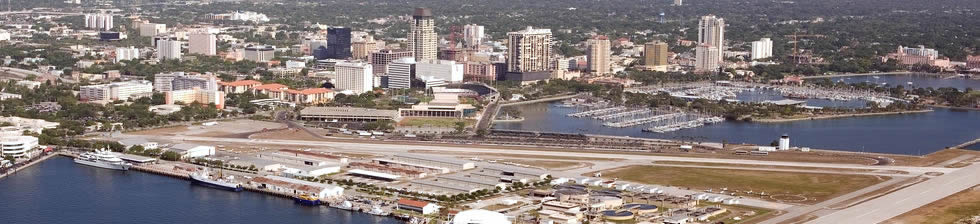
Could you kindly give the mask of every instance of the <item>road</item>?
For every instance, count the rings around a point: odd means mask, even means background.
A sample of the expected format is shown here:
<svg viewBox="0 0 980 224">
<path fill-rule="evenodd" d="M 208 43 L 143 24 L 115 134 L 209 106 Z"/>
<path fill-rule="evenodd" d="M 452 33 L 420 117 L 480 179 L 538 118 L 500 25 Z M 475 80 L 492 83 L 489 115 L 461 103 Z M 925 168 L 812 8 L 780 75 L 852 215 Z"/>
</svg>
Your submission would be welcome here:
<svg viewBox="0 0 980 224">
<path fill-rule="evenodd" d="M 880 223 L 897 216 L 964 190 L 980 185 L 980 179 L 977 175 L 980 171 L 980 162 L 923 182 L 845 209 L 821 217 L 806 223 L 815 224 L 862 223 Z"/>
</svg>

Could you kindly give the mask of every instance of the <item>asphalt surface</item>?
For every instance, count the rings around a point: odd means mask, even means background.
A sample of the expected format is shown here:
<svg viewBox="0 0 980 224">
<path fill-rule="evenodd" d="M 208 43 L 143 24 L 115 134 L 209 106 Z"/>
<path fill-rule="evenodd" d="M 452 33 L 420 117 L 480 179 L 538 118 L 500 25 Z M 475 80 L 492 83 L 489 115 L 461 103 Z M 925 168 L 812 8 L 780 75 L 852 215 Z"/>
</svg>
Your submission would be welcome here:
<svg viewBox="0 0 980 224">
<path fill-rule="evenodd" d="M 923 182 L 845 209 L 818 218 L 806 223 L 815 224 L 862 223 L 880 223 L 897 216 L 964 190 L 980 185 L 980 162 Z"/>
</svg>

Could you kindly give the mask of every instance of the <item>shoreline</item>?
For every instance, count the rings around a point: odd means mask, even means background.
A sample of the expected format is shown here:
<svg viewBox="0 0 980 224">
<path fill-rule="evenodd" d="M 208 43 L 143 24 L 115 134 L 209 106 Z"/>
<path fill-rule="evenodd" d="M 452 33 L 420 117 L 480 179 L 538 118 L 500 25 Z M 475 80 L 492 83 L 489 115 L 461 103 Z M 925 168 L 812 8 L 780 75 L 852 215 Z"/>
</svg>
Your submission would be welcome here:
<svg viewBox="0 0 980 224">
<path fill-rule="evenodd" d="M 148 166 L 141 166 L 135 165 L 130 168 L 130 170 L 156 175 L 173 178 L 184 180 L 190 180 L 190 178 L 187 174 L 164 170 Z M 19 171 L 48 160 L 48 159 L 61 156 L 72 159 L 78 156 L 69 152 L 57 151 L 39 157 L 31 162 L 12 171 L 0 175 L 0 181 L 9 174 L 14 174 Z M 254 187 L 246 184 L 242 184 L 243 190 L 259 193 L 291 200 L 293 196 L 284 193 L 271 191 Z M 378 215 L 360 211 L 356 209 L 346 209 L 334 207 L 332 203 L 325 203 L 317 206 L 324 206 L 329 208 L 353 212 L 357 212 L 377 216 L 400 219 L 392 213 L 388 215 Z M 178 163 L 197 166 L 198 165 L 181 162 Z"/>
<path fill-rule="evenodd" d="M 769 119 L 754 119 L 750 122 L 765 123 L 775 123 L 792 122 L 799 121 L 816 120 L 831 119 L 846 118 L 857 117 L 876 116 L 891 115 L 906 114 L 925 113 L 932 112 L 935 110 L 928 109 L 924 110 L 905 111 L 889 112 L 883 112 L 865 113 L 853 114 L 831 115 L 827 115 L 811 117 L 797 118 L 791 118 Z"/>
</svg>

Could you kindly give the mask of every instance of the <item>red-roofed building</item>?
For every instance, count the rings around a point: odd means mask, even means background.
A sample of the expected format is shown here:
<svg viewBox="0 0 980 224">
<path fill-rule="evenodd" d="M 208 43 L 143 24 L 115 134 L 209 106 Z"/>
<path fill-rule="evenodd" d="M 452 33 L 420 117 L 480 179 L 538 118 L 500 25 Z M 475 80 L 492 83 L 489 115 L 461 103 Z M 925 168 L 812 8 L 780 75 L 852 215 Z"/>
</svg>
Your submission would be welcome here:
<svg viewBox="0 0 980 224">
<path fill-rule="evenodd" d="M 262 83 L 258 81 L 254 80 L 237 80 L 239 81 L 227 82 L 218 82 L 219 90 L 227 94 L 236 93 L 243 93 L 254 87 L 262 85 Z"/>
<path fill-rule="evenodd" d="M 432 214 L 438 211 L 439 206 L 433 203 L 426 202 L 400 198 L 397 205 L 398 209 L 410 211 L 418 212 L 424 215 Z"/>
<path fill-rule="evenodd" d="M 317 104 L 326 103 L 332 100 L 335 94 L 332 90 L 324 88 L 310 88 L 312 89 L 296 90 L 285 90 L 286 94 L 283 96 L 286 98 L 279 98 L 283 100 L 300 104 Z"/>
</svg>

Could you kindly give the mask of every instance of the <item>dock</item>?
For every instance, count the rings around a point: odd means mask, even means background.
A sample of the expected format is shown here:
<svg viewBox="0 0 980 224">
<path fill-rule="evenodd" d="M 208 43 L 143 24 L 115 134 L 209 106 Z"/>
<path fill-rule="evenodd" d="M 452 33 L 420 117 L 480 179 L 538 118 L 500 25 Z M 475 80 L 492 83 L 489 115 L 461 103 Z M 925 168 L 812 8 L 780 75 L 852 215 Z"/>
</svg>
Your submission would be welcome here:
<svg viewBox="0 0 980 224">
<path fill-rule="evenodd" d="M 617 127 L 619 128 L 628 127 L 647 124 L 655 122 L 663 121 L 682 117 L 687 114 L 682 112 L 678 112 L 676 113 L 672 113 L 657 115 L 654 116 L 635 119 L 617 122 L 608 122 L 603 124 L 604 126 L 611 127 Z"/>
<path fill-rule="evenodd" d="M 608 108 L 598 109 L 575 113 L 569 114 L 568 115 L 568 116 L 573 117 L 580 117 L 578 118 L 585 117 L 598 116 L 602 115 L 615 113 L 623 111 L 628 110 L 628 108 L 621 106 L 617 106 L 619 107 L 614 107 Z"/>
</svg>

